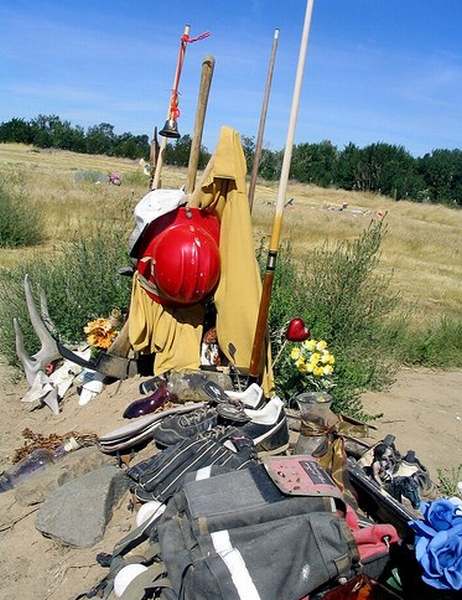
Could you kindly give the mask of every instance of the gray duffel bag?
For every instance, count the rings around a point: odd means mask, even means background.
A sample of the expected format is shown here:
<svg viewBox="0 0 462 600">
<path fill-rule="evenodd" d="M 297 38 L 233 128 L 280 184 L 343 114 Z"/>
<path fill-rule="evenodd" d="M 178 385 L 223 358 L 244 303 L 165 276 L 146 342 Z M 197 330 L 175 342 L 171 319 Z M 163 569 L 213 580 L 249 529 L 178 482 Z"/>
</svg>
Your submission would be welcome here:
<svg viewBox="0 0 462 600">
<path fill-rule="evenodd" d="M 162 558 L 176 598 L 183 600 L 298 600 L 329 582 L 352 577 L 359 567 L 359 559 L 355 543 L 345 521 L 337 516 L 332 498 L 320 496 L 289 496 L 282 494 L 261 465 L 241 471 L 218 475 L 208 479 L 186 483 L 182 491 L 172 499 L 157 528 Z"/>
</svg>

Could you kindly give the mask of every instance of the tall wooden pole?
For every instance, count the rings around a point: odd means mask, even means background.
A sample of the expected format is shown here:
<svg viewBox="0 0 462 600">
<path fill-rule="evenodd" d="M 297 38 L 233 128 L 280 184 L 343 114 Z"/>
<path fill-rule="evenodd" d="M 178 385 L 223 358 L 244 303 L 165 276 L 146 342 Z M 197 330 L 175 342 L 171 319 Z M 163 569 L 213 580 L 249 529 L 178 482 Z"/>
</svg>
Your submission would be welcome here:
<svg viewBox="0 0 462 600">
<path fill-rule="evenodd" d="M 248 195 L 249 199 L 250 211 L 252 212 L 253 207 L 256 184 L 261 157 L 266 120 L 270 96 L 275 62 L 279 39 L 279 29 L 275 29 L 273 37 L 272 47 L 269 62 L 262 106 L 260 116 L 258 131 L 256 141 L 253 166 L 249 187 Z"/>
<path fill-rule="evenodd" d="M 297 67 L 288 129 L 279 185 L 270 243 L 268 254 L 266 270 L 263 281 L 263 286 L 250 363 L 249 374 L 251 378 L 259 378 L 263 368 L 263 350 L 265 343 L 269 310 L 273 280 L 280 240 L 286 194 L 292 155 L 296 124 L 297 120 L 310 30 L 314 0 L 307 0 L 305 16 Z"/>
<path fill-rule="evenodd" d="M 153 180 L 151 185 L 151 189 L 156 189 L 160 186 L 161 170 L 162 172 L 164 154 L 167 143 L 167 137 L 162 137 L 158 154 L 157 159 Z M 179 75 L 181 69 L 180 62 L 178 59 L 173 81 L 172 90 L 177 86 Z M 190 30 L 190 25 L 186 24 L 184 28 L 183 36 L 189 36 Z M 167 119 L 170 119 L 171 99 L 169 95 L 169 100 L 167 114 Z"/>
<path fill-rule="evenodd" d="M 186 190 L 188 193 L 192 194 L 194 190 L 196 179 L 200 154 L 204 125 L 210 89 L 214 70 L 215 60 L 213 56 L 208 56 L 203 59 L 202 65 L 200 85 L 195 120 L 193 137 L 189 160 Z"/>
</svg>

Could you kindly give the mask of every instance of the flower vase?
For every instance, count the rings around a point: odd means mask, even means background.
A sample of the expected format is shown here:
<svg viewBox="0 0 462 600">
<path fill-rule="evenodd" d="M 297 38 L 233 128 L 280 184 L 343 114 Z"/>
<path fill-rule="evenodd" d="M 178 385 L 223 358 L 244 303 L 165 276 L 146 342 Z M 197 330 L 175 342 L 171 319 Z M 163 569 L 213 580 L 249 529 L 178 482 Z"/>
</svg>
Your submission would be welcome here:
<svg viewBox="0 0 462 600">
<path fill-rule="evenodd" d="M 295 399 L 300 412 L 301 427 L 300 428 L 300 435 L 295 448 L 295 454 L 312 454 L 325 441 L 328 430 L 339 422 L 339 418 L 331 411 L 332 398 L 327 392 L 310 392 L 298 395 Z"/>
</svg>

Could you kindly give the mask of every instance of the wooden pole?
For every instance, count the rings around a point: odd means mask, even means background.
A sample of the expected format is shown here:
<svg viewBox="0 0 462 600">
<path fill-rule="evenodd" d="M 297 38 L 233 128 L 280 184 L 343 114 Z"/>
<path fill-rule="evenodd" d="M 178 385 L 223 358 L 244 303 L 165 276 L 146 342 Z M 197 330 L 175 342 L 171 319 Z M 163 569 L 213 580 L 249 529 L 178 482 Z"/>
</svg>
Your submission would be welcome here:
<svg viewBox="0 0 462 600">
<path fill-rule="evenodd" d="M 250 211 L 252 212 L 259 165 L 260 163 L 263 143 L 263 139 L 269 102 L 273 75 L 276 55 L 279 39 L 279 29 L 275 29 L 273 36 L 272 48 L 268 66 L 268 69 L 263 99 L 256 142 L 253 167 L 250 181 L 248 194 L 249 198 Z"/>
<path fill-rule="evenodd" d="M 155 168 L 157 163 L 157 158 L 159 151 L 159 145 L 157 135 L 157 127 L 154 127 L 153 132 L 150 148 L 150 170 L 149 189 L 153 189 L 153 184 Z"/>
<path fill-rule="evenodd" d="M 268 254 L 266 270 L 263 281 L 263 286 L 250 363 L 249 374 L 251 378 L 258 378 L 263 370 L 263 349 L 265 341 L 273 280 L 280 240 L 286 194 L 292 155 L 296 124 L 297 120 L 310 30 L 314 0 L 307 0 L 305 16 L 297 67 L 288 129 L 274 217 Z"/>
<path fill-rule="evenodd" d="M 161 174 L 163 163 L 163 158 L 165 150 L 167 143 L 167 137 L 162 137 L 156 164 L 155 171 L 151 187 L 151 189 L 156 189 L 160 186 L 160 182 Z M 176 89 L 175 88 L 178 82 L 179 74 L 181 69 L 180 62 L 178 59 L 173 82 L 172 89 Z M 185 36 L 189 36 L 190 30 L 190 25 L 186 24 L 184 28 L 183 35 Z M 169 95 L 169 100 L 166 119 L 170 119 L 171 98 Z M 180 53 L 181 51 L 181 45 L 180 47 Z"/>
<path fill-rule="evenodd" d="M 186 191 L 191 194 L 193 193 L 195 186 L 201 147 L 202 138 L 207 107 L 209 94 L 215 65 L 215 58 L 212 56 L 208 56 L 203 59 L 202 65 L 200 85 L 195 120 L 193 137 L 189 160 L 187 178 Z"/>
</svg>

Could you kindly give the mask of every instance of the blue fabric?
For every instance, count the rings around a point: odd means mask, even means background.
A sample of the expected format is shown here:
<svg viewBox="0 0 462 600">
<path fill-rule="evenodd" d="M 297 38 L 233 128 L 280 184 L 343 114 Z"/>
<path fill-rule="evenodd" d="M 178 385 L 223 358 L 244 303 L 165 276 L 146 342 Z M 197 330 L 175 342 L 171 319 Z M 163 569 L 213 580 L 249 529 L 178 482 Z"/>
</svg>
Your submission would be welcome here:
<svg viewBox="0 0 462 600">
<path fill-rule="evenodd" d="M 430 503 L 422 503 L 421 508 L 423 519 L 414 520 L 409 523 L 416 535 L 415 548 L 416 557 L 424 572 L 422 579 L 429 585 L 435 588 L 445 590 L 462 590 L 462 507 L 449 500 L 441 499 Z"/>
</svg>

